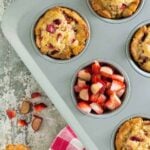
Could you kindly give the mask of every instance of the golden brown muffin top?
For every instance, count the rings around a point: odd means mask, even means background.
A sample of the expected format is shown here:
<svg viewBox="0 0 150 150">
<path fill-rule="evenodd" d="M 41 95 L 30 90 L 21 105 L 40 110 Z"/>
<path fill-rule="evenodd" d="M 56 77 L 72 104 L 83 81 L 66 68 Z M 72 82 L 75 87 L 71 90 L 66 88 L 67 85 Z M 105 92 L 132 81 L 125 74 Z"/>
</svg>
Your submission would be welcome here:
<svg viewBox="0 0 150 150">
<path fill-rule="evenodd" d="M 133 118 L 127 121 L 121 125 L 116 135 L 115 142 L 115 149 L 118 150 L 149 150 L 150 148 L 150 121 L 148 120 L 146 120 L 140 117 L 136 117 L 138 118 Z"/>
<path fill-rule="evenodd" d="M 27 145 L 19 144 L 11 144 L 7 145 L 5 150 L 30 150 L 29 147 L 25 146 Z"/>
<path fill-rule="evenodd" d="M 40 18 L 35 27 L 35 34 L 36 44 L 37 46 L 40 50 L 42 54 L 48 55 L 54 58 L 63 59 L 68 59 L 81 53 L 84 48 L 86 44 L 86 42 L 89 36 L 89 31 L 86 21 L 76 12 L 68 8 L 60 7 L 55 7 L 51 9 L 50 9 Z"/>
<path fill-rule="evenodd" d="M 139 65 L 139 67 L 145 71 L 150 72 L 150 28 L 149 24 L 147 27 L 146 25 L 141 27 L 140 27 L 133 36 L 131 41 L 130 50 L 133 60 Z"/>
<path fill-rule="evenodd" d="M 132 15 L 137 9 L 141 1 L 142 0 L 91 0 L 91 4 L 94 10 L 101 16 L 107 18 L 116 19 L 128 17 Z"/>
</svg>

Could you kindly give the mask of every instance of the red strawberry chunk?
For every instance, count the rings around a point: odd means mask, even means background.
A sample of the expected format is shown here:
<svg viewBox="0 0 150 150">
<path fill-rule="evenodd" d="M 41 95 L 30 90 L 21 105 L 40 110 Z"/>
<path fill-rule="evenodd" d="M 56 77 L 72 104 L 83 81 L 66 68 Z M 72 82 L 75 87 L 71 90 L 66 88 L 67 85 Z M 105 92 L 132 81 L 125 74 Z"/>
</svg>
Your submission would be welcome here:
<svg viewBox="0 0 150 150">
<path fill-rule="evenodd" d="M 123 88 L 125 88 L 125 84 L 122 82 L 115 80 L 113 80 L 110 88 L 111 89 L 109 90 L 114 92 L 119 90 Z"/>
<path fill-rule="evenodd" d="M 16 117 L 16 111 L 11 109 L 6 110 L 6 113 L 8 117 L 10 120 Z"/>
<path fill-rule="evenodd" d="M 21 119 L 19 120 L 18 121 L 18 126 L 23 127 L 28 125 L 28 124 L 25 120 Z"/>
<path fill-rule="evenodd" d="M 126 89 L 124 88 L 121 89 L 116 92 L 116 93 L 118 97 L 122 97 L 125 92 Z"/>
<path fill-rule="evenodd" d="M 86 86 L 86 82 L 84 80 L 78 79 L 77 84 L 80 88 L 81 86 L 81 88 Z"/>
<path fill-rule="evenodd" d="M 98 94 L 94 94 L 90 96 L 90 101 L 93 102 L 97 102 L 99 96 L 99 92 Z"/>
<path fill-rule="evenodd" d="M 99 74 L 100 72 L 100 65 L 98 61 L 94 61 L 94 63 L 92 65 L 92 73 L 95 74 Z"/>
<path fill-rule="evenodd" d="M 91 108 L 87 103 L 83 102 L 79 102 L 77 105 L 77 108 L 83 112 L 88 113 L 92 112 L 91 111 Z"/>
<path fill-rule="evenodd" d="M 103 105 L 107 99 L 107 98 L 104 94 L 100 94 L 97 100 L 98 105 L 99 104 L 102 104 Z"/>
<path fill-rule="evenodd" d="M 36 98 L 41 97 L 41 93 L 37 92 L 35 92 L 31 94 L 31 98 Z"/>
<path fill-rule="evenodd" d="M 127 7 L 127 5 L 123 3 L 120 8 L 123 12 Z"/>
<path fill-rule="evenodd" d="M 101 79 L 100 74 L 93 74 L 92 77 L 92 83 L 95 83 L 100 82 Z"/>
<path fill-rule="evenodd" d="M 102 66 L 104 67 L 101 67 L 100 71 L 102 76 L 106 77 L 110 77 L 113 73 L 113 69 L 112 68 L 107 66 Z"/>
<path fill-rule="evenodd" d="M 91 103 L 90 106 L 92 109 L 94 111 L 98 114 L 102 114 L 103 113 L 103 109 L 99 104 L 95 103 Z"/>
<path fill-rule="evenodd" d="M 121 82 L 124 82 L 125 79 L 124 78 L 122 75 L 114 74 L 110 77 L 114 80 L 117 80 Z"/>
<path fill-rule="evenodd" d="M 79 70 L 78 76 L 79 78 L 86 81 L 90 81 L 91 79 L 91 74 L 85 70 L 81 70 L 80 72 Z"/>
<path fill-rule="evenodd" d="M 48 24 L 50 25 L 47 25 L 46 31 L 51 33 L 55 33 L 56 29 L 54 25 L 52 24 Z"/>
<path fill-rule="evenodd" d="M 121 101 L 118 96 L 114 93 L 110 96 L 110 99 L 105 103 L 105 107 L 110 110 L 114 110 L 120 106 L 121 105 Z"/>
<path fill-rule="evenodd" d="M 62 21 L 60 19 L 56 19 L 53 21 L 56 25 L 60 25 Z"/>
<path fill-rule="evenodd" d="M 103 85 L 102 83 L 98 82 L 91 85 L 91 92 L 94 94 L 96 94 L 102 89 Z"/>
<path fill-rule="evenodd" d="M 82 87 L 77 86 L 79 85 L 75 85 L 74 88 L 75 92 L 79 93 L 82 89 L 89 89 L 89 87 L 90 86 L 86 85 Z"/>
<path fill-rule="evenodd" d="M 79 94 L 79 98 L 85 101 L 88 101 L 89 100 L 89 96 L 88 89 L 82 89 Z"/>
<path fill-rule="evenodd" d="M 40 112 L 48 107 L 47 106 L 47 105 L 43 103 L 38 103 L 40 104 L 35 104 L 34 107 L 33 107 L 36 112 Z"/>
</svg>

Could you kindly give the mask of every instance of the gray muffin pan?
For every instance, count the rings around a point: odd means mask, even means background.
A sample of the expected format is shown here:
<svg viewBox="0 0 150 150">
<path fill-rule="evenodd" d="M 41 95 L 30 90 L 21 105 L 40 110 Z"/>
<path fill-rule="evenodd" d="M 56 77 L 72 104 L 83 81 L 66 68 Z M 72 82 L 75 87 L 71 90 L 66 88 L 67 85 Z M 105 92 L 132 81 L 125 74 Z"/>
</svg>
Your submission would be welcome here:
<svg viewBox="0 0 150 150">
<path fill-rule="evenodd" d="M 16 0 L 8 9 L 5 13 L 2 23 L 2 29 L 6 37 L 36 79 L 60 112 L 61 114 L 72 127 L 88 150 L 110 150 L 114 149 L 112 145 L 113 135 L 118 124 L 126 118 L 135 114 L 146 114 L 146 116 L 150 116 L 150 112 L 149 108 L 150 104 L 150 94 L 149 90 L 150 84 L 150 78 L 143 75 L 134 69 L 133 65 L 130 65 L 130 58 L 126 52 L 126 46 L 131 35 L 130 34 L 140 23 L 146 20 L 150 23 L 150 17 L 149 13 L 150 7 L 150 1 L 146 0 L 142 3 L 142 7 L 135 16 L 124 21 L 105 21 L 105 19 L 99 19 L 89 8 L 87 0 Z M 73 77 L 76 72 L 82 65 L 87 63 L 95 59 L 111 62 L 118 65 L 127 75 L 128 80 L 128 85 L 130 85 L 129 95 L 123 107 L 116 113 L 95 117 L 86 115 L 80 112 L 76 107 L 73 101 L 71 93 Z M 41 55 L 40 55 L 33 42 L 32 29 L 38 17 L 47 9 L 55 5 L 59 5 L 72 8 L 78 12 L 87 19 L 90 27 L 90 39 L 87 47 L 81 55 L 69 61 L 65 61 L 62 63 L 48 59 L 46 59 Z"/>
</svg>

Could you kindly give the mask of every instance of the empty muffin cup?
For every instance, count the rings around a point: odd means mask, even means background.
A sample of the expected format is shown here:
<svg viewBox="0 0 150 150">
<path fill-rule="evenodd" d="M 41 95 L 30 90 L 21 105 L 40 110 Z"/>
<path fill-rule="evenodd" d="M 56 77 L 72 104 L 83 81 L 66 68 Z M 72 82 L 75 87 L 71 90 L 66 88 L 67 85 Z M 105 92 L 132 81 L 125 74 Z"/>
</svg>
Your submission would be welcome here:
<svg viewBox="0 0 150 150">
<path fill-rule="evenodd" d="M 148 115 L 148 117 L 145 115 L 134 115 L 134 116 L 127 119 L 123 121 L 119 125 L 115 131 L 113 136 L 112 143 L 112 149 L 116 150 L 129 149 L 133 149 L 133 150 L 138 148 L 140 150 L 148 150 L 150 147 L 150 142 L 149 144 L 150 138 L 150 120 Z"/>
<path fill-rule="evenodd" d="M 130 63 L 134 68 L 137 72 L 147 77 L 150 77 L 150 37 L 150 23 L 149 25 L 150 20 L 143 22 L 140 24 L 135 28 L 134 29 L 129 36 L 127 41 L 126 48 L 127 55 Z"/>
<path fill-rule="evenodd" d="M 88 23 L 86 19 L 76 11 L 71 8 L 69 8 L 62 6 L 55 6 L 43 12 L 42 16 L 38 17 L 38 18 L 33 28 L 33 33 L 32 31 L 34 44 L 36 48 L 42 55 L 49 59 L 63 62 L 69 60 L 70 60 L 82 54 L 86 48 L 87 45 L 89 40 L 90 34 L 90 28 Z"/>
<path fill-rule="evenodd" d="M 139 13 L 142 8 L 144 4 L 144 0 L 132 0 L 128 1 L 120 0 L 119 1 L 113 0 L 87 0 L 88 4 L 89 7 L 93 14 L 104 21 L 112 23 L 122 23 L 128 21 L 133 18 Z"/>
<path fill-rule="evenodd" d="M 98 117 L 99 116 L 105 116 L 105 117 L 118 112 L 124 107 L 128 100 L 129 93 L 130 89 L 130 86 L 129 81 L 127 76 L 122 69 L 115 64 L 110 62 L 105 61 L 101 61 L 95 60 L 80 67 L 75 74 L 73 78 L 71 91 L 72 95 L 72 98 L 78 110 L 87 115 Z"/>
</svg>

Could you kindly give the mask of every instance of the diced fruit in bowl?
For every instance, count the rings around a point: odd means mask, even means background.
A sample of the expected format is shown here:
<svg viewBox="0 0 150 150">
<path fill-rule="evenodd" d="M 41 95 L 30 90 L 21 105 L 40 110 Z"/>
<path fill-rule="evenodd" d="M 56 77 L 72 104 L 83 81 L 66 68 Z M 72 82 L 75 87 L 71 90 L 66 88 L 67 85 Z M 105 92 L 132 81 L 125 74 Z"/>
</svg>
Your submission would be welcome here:
<svg viewBox="0 0 150 150">
<path fill-rule="evenodd" d="M 97 61 L 95 61 L 87 66 L 86 66 L 82 69 L 78 71 L 75 81 L 73 89 L 75 98 L 77 103 L 77 108 L 81 111 L 87 114 L 91 114 L 100 115 L 104 114 L 109 113 L 119 108 L 123 103 L 126 93 L 127 89 L 127 85 L 125 79 L 125 78 L 119 70 L 112 65 L 111 64 Z"/>
</svg>

